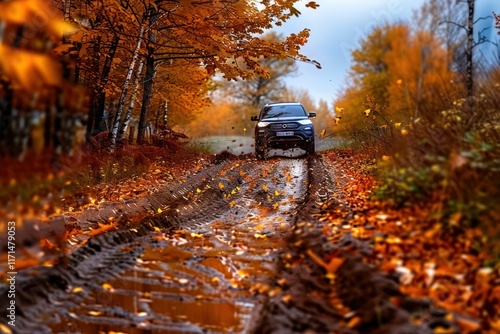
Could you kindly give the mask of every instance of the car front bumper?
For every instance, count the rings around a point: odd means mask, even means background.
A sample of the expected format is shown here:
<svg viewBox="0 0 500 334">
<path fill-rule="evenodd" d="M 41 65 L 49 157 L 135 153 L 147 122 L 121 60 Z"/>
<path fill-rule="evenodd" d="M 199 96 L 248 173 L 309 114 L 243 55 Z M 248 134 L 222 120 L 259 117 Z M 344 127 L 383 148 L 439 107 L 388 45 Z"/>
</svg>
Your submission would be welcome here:
<svg viewBox="0 0 500 334">
<path fill-rule="evenodd" d="M 287 131 L 289 133 L 285 135 L 278 135 L 278 131 L 260 130 L 256 130 L 256 146 L 264 148 L 282 149 L 286 149 L 290 148 L 299 147 L 303 148 L 310 144 L 314 142 L 314 131 L 305 131 L 301 130 Z"/>
</svg>

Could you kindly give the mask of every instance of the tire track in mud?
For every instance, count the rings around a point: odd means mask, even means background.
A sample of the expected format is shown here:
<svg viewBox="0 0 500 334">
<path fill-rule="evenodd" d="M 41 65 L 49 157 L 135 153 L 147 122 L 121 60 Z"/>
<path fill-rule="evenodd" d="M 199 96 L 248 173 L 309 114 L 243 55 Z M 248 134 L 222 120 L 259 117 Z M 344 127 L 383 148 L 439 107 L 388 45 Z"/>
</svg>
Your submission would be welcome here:
<svg viewBox="0 0 500 334">
<path fill-rule="evenodd" d="M 279 266 L 281 280 L 274 283 L 280 288 L 281 292 L 268 299 L 261 313 L 260 321 L 256 327 L 254 333 L 303 333 L 309 331 L 313 333 L 351 333 L 344 325 L 343 316 L 331 306 L 331 298 L 335 290 L 333 285 L 323 274 L 323 269 L 306 254 L 311 251 L 320 256 L 332 251 L 332 243 L 325 236 L 322 230 L 322 223 L 317 219 L 325 210 L 323 203 L 329 199 L 333 198 L 336 188 L 331 179 L 330 175 L 325 169 L 325 165 L 321 156 L 312 154 L 308 159 L 308 189 L 303 202 L 294 218 L 292 232 L 286 242 L 288 247 L 282 249 Z"/>
<path fill-rule="evenodd" d="M 230 155 L 220 155 L 215 160 L 216 163 L 195 173 L 184 180 L 180 180 L 178 185 L 169 187 L 166 189 L 160 189 L 152 194 L 138 198 L 126 199 L 119 202 L 105 203 L 94 206 L 90 206 L 79 212 L 67 213 L 63 215 L 64 220 L 76 225 L 84 230 L 88 230 L 97 226 L 99 222 L 107 222 L 110 218 L 123 219 L 148 214 L 155 214 L 159 208 L 167 208 L 179 205 L 188 201 L 187 194 L 191 193 L 198 187 L 209 180 L 227 165 Z"/>
<path fill-rule="evenodd" d="M 254 326 L 262 304 L 268 296 L 280 292 L 271 288 L 276 272 L 277 255 L 293 222 L 293 216 L 306 191 L 307 181 L 303 176 L 308 167 L 304 159 L 271 160 L 257 163 L 253 160 L 236 160 L 232 159 L 202 171 L 182 185 L 140 200 L 133 205 L 148 210 L 148 215 L 139 221 L 125 220 L 122 229 L 89 239 L 87 244 L 69 255 L 67 265 L 26 270 L 18 275 L 18 312 L 16 332 L 23 333 L 63 332 L 92 333 L 122 330 L 129 333 L 143 333 L 154 331 L 159 333 L 236 332 L 247 333 Z M 83 221 L 94 215 L 96 220 L 105 219 L 105 214 L 97 210 L 77 218 Z M 144 215 L 142 210 L 130 209 L 124 216 Z"/>
</svg>

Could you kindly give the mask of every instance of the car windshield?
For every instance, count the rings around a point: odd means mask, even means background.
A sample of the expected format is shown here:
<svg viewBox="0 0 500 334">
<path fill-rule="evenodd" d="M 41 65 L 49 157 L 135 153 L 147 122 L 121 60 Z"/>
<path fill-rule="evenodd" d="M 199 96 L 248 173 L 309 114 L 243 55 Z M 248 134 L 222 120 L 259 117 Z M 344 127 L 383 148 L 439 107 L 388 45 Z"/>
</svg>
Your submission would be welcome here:
<svg viewBox="0 0 500 334">
<path fill-rule="evenodd" d="M 261 113 L 261 119 L 277 118 L 286 117 L 303 117 L 307 116 L 306 112 L 301 105 L 273 105 L 264 107 Z"/>
</svg>

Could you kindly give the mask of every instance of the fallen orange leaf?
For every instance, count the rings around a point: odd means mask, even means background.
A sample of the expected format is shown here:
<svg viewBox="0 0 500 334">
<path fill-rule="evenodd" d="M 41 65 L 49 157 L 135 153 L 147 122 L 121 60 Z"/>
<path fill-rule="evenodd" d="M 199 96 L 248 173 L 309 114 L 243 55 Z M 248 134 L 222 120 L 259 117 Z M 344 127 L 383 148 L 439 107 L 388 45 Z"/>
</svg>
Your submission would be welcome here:
<svg viewBox="0 0 500 334">
<path fill-rule="evenodd" d="M 322 267 L 329 273 L 335 273 L 342 264 L 344 260 L 344 259 L 339 258 L 335 257 L 332 258 L 329 263 L 327 263 L 313 252 L 310 248 L 309 250 L 308 248 L 307 253 L 314 261 L 315 262 Z"/>
<path fill-rule="evenodd" d="M 5 325 L 0 323 L 0 329 L 2 333 L 11 334 L 12 332 L 12 331 L 9 327 Z"/>
<path fill-rule="evenodd" d="M 352 328 L 353 328 L 359 324 L 361 319 L 359 319 L 361 318 L 357 316 L 352 318 L 348 321 L 347 327 Z"/>
<path fill-rule="evenodd" d="M 98 223 L 99 227 L 100 228 L 89 230 L 86 234 L 92 237 L 96 236 L 115 229 L 116 228 L 118 224 L 117 222 L 114 222 L 110 224 L 106 224 Z"/>
</svg>

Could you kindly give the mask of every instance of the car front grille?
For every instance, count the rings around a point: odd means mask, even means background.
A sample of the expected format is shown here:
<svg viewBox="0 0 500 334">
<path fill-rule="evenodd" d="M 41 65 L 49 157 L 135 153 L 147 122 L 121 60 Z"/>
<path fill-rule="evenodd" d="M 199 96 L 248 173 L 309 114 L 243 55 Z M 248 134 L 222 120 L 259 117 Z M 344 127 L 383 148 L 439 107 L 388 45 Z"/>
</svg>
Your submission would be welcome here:
<svg viewBox="0 0 500 334">
<path fill-rule="evenodd" d="M 274 130 L 283 129 L 283 130 L 290 129 L 295 129 L 299 127 L 300 126 L 296 123 L 280 123 L 276 124 L 271 124 L 271 129 L 276 129 Z"/>
</svg>

